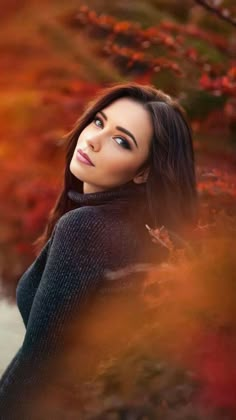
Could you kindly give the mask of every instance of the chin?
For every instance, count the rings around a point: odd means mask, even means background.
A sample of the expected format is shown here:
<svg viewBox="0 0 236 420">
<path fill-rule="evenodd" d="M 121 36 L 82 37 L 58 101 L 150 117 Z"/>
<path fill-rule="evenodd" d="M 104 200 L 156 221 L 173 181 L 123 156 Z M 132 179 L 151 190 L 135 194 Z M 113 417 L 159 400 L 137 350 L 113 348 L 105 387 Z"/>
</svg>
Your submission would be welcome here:
<svg viewBox="0 0 236 420">
<path fill-rule="evenodd" d="M 79 173 L 78 173 L 79 171 L 74 168 L 73 169 L 73 164 L 70 164 L 69 169 L 70 171 L 74 176 L 82 181 L 83 181 Z"/>
</svg>

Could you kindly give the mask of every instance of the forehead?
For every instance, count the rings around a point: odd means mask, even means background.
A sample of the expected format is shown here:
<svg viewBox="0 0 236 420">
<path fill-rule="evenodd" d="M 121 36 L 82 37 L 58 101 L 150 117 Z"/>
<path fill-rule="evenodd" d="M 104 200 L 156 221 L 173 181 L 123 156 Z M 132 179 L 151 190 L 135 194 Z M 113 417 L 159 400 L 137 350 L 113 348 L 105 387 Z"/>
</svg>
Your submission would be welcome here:
<svg viewBox="0 0 236 420">
<path fill-rule="evenodd" d="M 147 109 L 145 109 L 143 104 L 138 102 L 131 98 L 126 97 L 122 97 L 117 99 L 105 107 L 104 106 L 103 110 L 107 117 L 109 123 L 123 127 L 131 131 L 137 140 L 141 141 L 142 138 L 151 139 L 153 133 L 153 129 L 151 117 Z"/>
</svg>

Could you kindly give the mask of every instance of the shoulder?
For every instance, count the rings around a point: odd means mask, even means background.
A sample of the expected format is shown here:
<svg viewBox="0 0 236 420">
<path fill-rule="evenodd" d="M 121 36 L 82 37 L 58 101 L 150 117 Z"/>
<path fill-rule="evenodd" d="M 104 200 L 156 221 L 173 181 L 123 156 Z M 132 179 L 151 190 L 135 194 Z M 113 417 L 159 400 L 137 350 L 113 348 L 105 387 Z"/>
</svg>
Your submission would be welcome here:
<svg viewBox="0 0 236 420">
<path fill-rule="evenodd" d="M 68 263 L 70 273 L 73 267 L 90 267 L 89 270 L 96 266 L 99 273 L 101 268 L 107 265 L 107 261 L 109 252 L 109 241 L 106 226 L 103 222 L 103 216 L 99 210 L 89 206 L 70 210 L 60 217 L 55 226 L 54 233 L 51 241 L 51 245 L 48 258 L 50 264 L 53 261 L 57 261 L 56 265 L 60 264 L 61 258 L 66 264 Z"/>
<path fill-rule="evenodd" d="M 81 228 L 90 230 L 97 226 L 101 226 L 104 221 L 104 216 L 102 212 L 98 208 L 90 206 L 86 206 L 74 209 L 67 212 L 61 216 L 57 223 L 57 228 L 61 230 L 64 229 L 71 229 L 75 228 L 76 229 Z"/>
<path fill-rule="evenodd" d="M 84 206 L 84 207 L 71 210 L 62 215 L 56 224 L 55 228 L 55 232 L 54 239 L 58 239 L 62 241 L 66 241 L 67 243 L 74 242 L 74 241 L 79 242 L 83 241 L 84 245 L 95 242 L 101 241 L 101 238 L 106 237 L 107 227 L 105 220 L 104 222 L 105 217 L 102 211 L 98 208 L 94 206 Z"/>
</svg>

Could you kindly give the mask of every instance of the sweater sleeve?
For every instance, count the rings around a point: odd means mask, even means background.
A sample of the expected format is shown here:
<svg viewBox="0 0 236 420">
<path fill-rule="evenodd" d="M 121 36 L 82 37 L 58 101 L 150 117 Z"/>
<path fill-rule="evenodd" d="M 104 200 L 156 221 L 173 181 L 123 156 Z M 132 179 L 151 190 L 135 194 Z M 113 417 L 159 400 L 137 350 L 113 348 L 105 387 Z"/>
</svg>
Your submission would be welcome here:
<svg viewBox="0 0 236 420">
<path fill-rule="evenodd" d="M 30 266 L 26 270 L 22 275 L 19 280 L 16 289 L 16 299 L 17 305 L 21 315 L 23 321 L 26 329 L 27 325 L 29 316 L 33 301 L 41 279 L 45 266 L 47 259 L 48 252 L 50 248 L 50 245 L 52 237 L 51 237 L 44 246 L 40 253 Z"/>
<path fill-rule="evenodd" d="M 33 405 L 35 395 L 50 379 L 47 375 L 48 364 L 56 358 L 63 350 L 66 330 L 75 315 L 88 298 L 98 287 L 106 266 L 106 250 L 105 241 L 100 241 L 103 235 L 104 223 L 97 210 L 91 207 L 85 207 L 70 211 L 61 217 L 57 224 L 45 267 L 32 305 L 22 346 L 18 351 L 8 375 L 4 372 L 0 382 L 0 418 L 6 420 L 10 419 L 27 420 L 29 404 Z"/>
</svg>

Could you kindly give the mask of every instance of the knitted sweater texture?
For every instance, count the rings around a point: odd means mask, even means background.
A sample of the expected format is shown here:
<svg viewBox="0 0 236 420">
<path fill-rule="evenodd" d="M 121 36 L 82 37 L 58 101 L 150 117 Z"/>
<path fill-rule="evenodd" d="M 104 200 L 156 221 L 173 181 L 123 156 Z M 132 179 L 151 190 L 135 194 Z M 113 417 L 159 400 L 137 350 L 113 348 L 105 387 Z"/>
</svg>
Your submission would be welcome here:
<svg viewBox="0 0 236 420">
<path fill-rule="evenodd" d="M 41 416 L 32 410 L 35 397 L 51 380 L 49 366 L 60 355 L 68 345 L 66 332 L 77 316 L 85 312 L 91 303 L 90 298 L 102 295 L 105 303 L 113 293 L 125 293 L 129 276 L 122 270 L 140 264 L 159 263 L 157 248 L 152 242 L 144 223 L 150 223 L 147 206 L 145 184 L 128 183 L 110 190 L 85 194 L 72 189 L 67 193 L 77 208 L 67 212 L 57 221 L 51 236 L 37 257 L 19 280 L 16 291 L 17 304 L 26 329 L 22 345 L 0 379 L 0 420 L 10 420 L 63 419 L 52 412 L 50 416 Z"/>
</svg>

